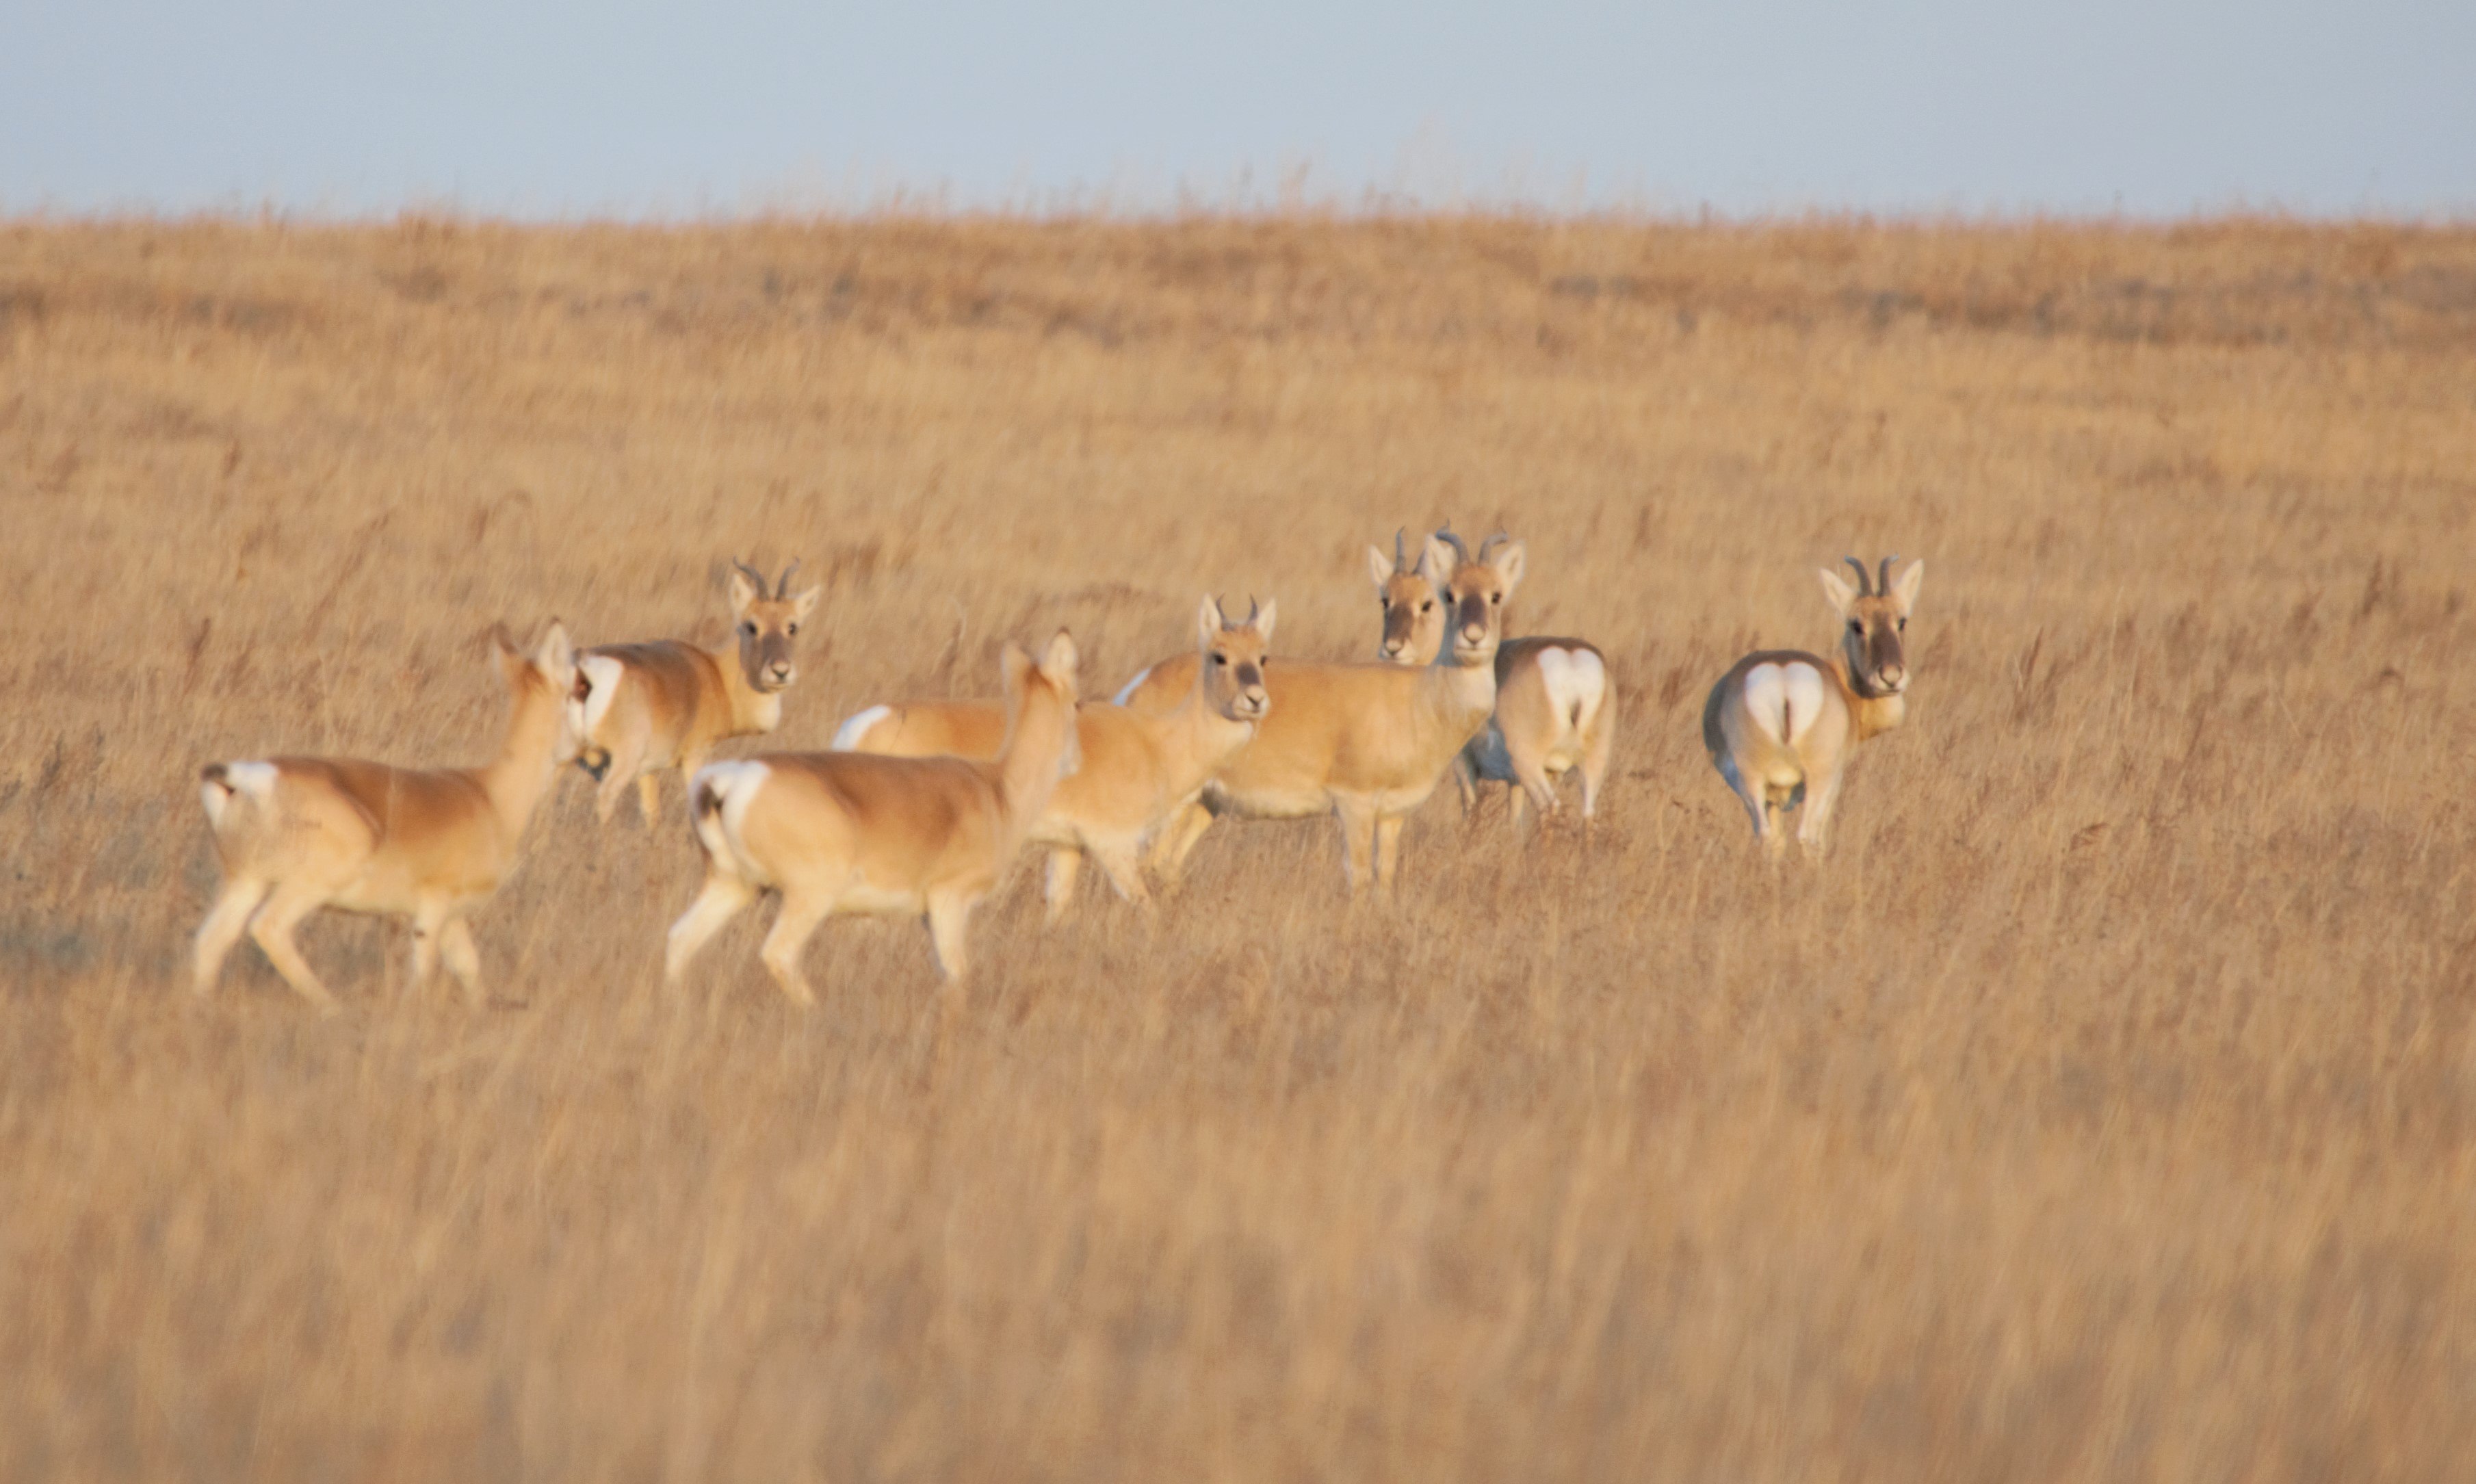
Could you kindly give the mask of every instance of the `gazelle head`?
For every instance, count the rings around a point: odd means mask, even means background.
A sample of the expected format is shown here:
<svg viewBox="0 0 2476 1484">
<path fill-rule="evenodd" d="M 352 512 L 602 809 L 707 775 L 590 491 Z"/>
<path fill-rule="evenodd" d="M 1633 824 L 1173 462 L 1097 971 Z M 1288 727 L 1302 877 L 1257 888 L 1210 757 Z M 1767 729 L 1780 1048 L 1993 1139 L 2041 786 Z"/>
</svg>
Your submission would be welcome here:
<svg viewBox="0 0 2476 1484">
<path fill-rule="evenodd" d="M 1852 684 L 1861 695 L 1871 697 L 1897 695 L 1905 691 L 1909 677 L 1904 651 L 1903 632 L 1922 578 L 1923 560 L 1913 562 L 1894 582 L 1890 576 L 1897 556 L 1884 557 L 1871 580 L 1864 564 L 1852 556 L 1843 559 L 1856 572 L 1855 586 L 1827 568 L 1820 572 L 1824 591 L 1845 624 L 1842 644 Z"/>
<path fill-rule="evenodd" d="M 532 693 L 539 691 L 557 705 L 560 728 L 553 755 L 561 761 L 574 755 L 578 746 L 565 702 L 578 681 L 577 654 L 562 623 L 554 618 L 530 655 L 519 647 L 504 625 L 494 626 L 492 639 L 502 673 L 520 709 Z"/>
<path fill-rule="evenodd" d="M 1411 563 L 1404 551 L 1404 532 L 1397 532 L 1396 550 L 1390 558 L 1374 544 L 1368 548 L 1369 570 L 1377 591 L 1383 621 L 1377 658 L 1390 663 L 1424 664 L 1433 657 L 1442 642 L 1447 614 L 1439 590 L 1451 563 L 1437 566 L 1428 559 L 1439 548 L 1432 540 L 1424 548 L 1419 562 Z"/>
<path fill-rule="evenodd" d="M 786 567 L 769 597 L 764 574 L 734 558 L 730 592 L 743 675 L 750 688 L 763 695 L 782 691 L 796 680 L 795 640 L 805 620 L 812 613 L 822 595 L 822 585 L 813 585 L 793 597 L 788 584 L 799 564 L 796 559 Z"/>
<path fill-rule="evenodd" d="M 1020 743 L 1037 748 L 1048 745 L 1051 728 L 1062 730 L 1056 778 L 1072 776 L 1080 766 L 1079 732 L 1075 721 L 1077 693 L 1077 651 L 1069 631 L 1060 628 L 1036 659 L 1009 641 L 1002 655 L 1002 679 L 1008 706 L 1008 732 L 1005 750 L 1010 754 Z"/>
<path fill-rule="evenodd" d="M 1231 721 L 1255 722 L 1266 716 L 1271 703 L 1264 675 L 1276 611 L 1275 603 L 1251 604 L 1249 615 L 1242 622 L 1230 623 L 1216 596 L 1204 597 L 1198 619 L 1201 662 L 1201 680 L 1207 705 L 1218 714 Z"/>
<path fill-rule="evenodd" d="M 1437 585 L 1448 612 L 1447 641 L 1453 663 L 1465 666 L 1491 664 L 1502 638 L 1504 605 L 1518 585 L 1524 568 L 1525 547 L 1501 532 L 1486 539 L 1475 557 L 1470 554 L 1459 536 L 1445 529 L 1432 537 L 1422 564 L 1433 572 L 1447 574 Z"/>
</svg>

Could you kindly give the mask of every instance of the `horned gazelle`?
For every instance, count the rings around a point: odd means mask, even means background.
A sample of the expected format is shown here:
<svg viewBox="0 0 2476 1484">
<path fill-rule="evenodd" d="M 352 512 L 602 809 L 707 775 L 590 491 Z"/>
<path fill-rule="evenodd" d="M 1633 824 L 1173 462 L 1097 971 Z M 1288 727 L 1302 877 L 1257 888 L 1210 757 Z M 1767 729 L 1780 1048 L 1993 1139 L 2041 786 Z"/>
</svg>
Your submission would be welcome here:
<svg viewBox="0 0 2476 1484">
<path fill-rule="evenodd" d="M 1390 558 L 1373 543 L 1367 549 L 1368 567 L 1378 598 L 1381 622 L 1376 658 L 1391 664 L 1417 667 L 1430 664 L 1442 645 L 1448 608 L 1438 592 L 1450 567 L 1435 567 L 1427 558 L 1430 547 L 1423 545 L 1420 561 L 1412 562 L 1404 552 L 1405 532 L 1397 531 L 1396 548 Z M 1118 693 L 1115 703 L 1139 712 L 1164 713 L 1176 706 L 1193 685 L 1198 655 L 1187 654 L 1165 659 L 1138 674 Z M 1213 823 L 1214 812 L 1201 797 L 1182 804 L 1155 834 L 1152 855 L 1155 864 L 1171 876 Z M 1268 695 L 1273 684 L 1268 668 Z"/>
<path fill-rule="evenodd" d="M 1594 645 L 1580 639 L 1529 636 L 1503 642 L 1496 656 L 1497 703 L 1485 729 L 1464 748 L 1455 767 L 1466 812 L 1475 807 L 1480 780 L 1509 783 L 1511 822 L 1519 829 L 1525 800 L 1539 812 L 1543 826 L 1558 805 L 1557 784 L 1568 771 L 1580 773 L 1583 817 L 1586 824 L 1595 816 L 1597 795 L 1606 776 L 1616 724 L 1617 695 L 1602 655 Z"/>
<path fill-rule="evenodd" d="M 1191 804 L 1214 772 L 1250 741 L 1269 705 L 1264 665 L 1276 612 L 1272 603 L 1252 607 L 1244 621 L 1230 622 L 1216 598 L 1206 596 L 1199 611 L 1197 663 L 1190 667 L 1189 692 L 1176 707 L 1153 714 L 1100 702 L 1078 706 L 1077 726 L 1082 766 L 1059 784 L 1030 834 L 1031 842 L 1048 846 L 1047 894 L 1050 921 L 1057 922 L 1071 906 L 1082 861 L 1087 856 L 1101 867 L 1125 900 L 1141 904 L 1150 898 L 1140 869 L 1140 848 L 1181 807 Z M 835 749 L 900 756 L 994 756 L 1003 741 L 1003 704 L 984 701 L 931 701 L 872 706 L 848 720 L 833 739 Z"/>
<path fill-rule="evenodd" d="M 1717 682 L 1706 704 L 1702 731 L 1715 764 L 1747 808 L 1758 841 L 1773 852 L 1785 849 L 1781 813 L 1798 810 L 1797 840 L 1809 853 L 1820 854 L 1849 754 L 1856 744 L 1904 723 L 1908 680 L 1902 636 L 1922 578 L 1923 561 L 1914 562 L 1893 581 L 1894 556 L 1884 558 L 1870 582 L 1863 563 L 1847 557 L 1858 578 L 1855 586 L 1826 568 L 1820 573 L 1824 591 L 1845 624 L 1838 654 L 1829 661 L 1803 651 L 1765 651 L 1744 656 Z"/>
<path fill-rule="evenodd" d="M 1521 581 L 1525 548 L 1501 535 L 1489 538 L 1475 557 L 1448 531 L 1431 537 L 1422 559 L 1448 613 L 1445 642 L 1429 666 L 1285 662 L 1272 670 L 1272 706 L 1253 742 L 1224 766 L 1205 792 L 1215 810 L 1253 818 L 1336 817 L 1343 830 L 1346 880 L 1353 891 L 1367 882 L 1389 883 L 1397 877 L 1399 834 L 1404 817 L 1434 791 L 1465 745 L 1483 728 L 1497 699 L 1494 661 L 1501 635 L 1503 605 Z M 1200 829 L 1166 842 L 1161 865 L 1174 878 Z"/>
<path fill-rule="evenodd" d="M 760 951 L 761 959 L 795 1003 L 814 1003 L 799 964 L 802 951 L 821 920 L 838 912 L 926 914 L 941 971 L 952 980 L 967 972 L 966 930 L 971 910 L 999 881 L 1062 777 L 1076 771 L 1076 649 L 1061 630 L 1035 662 L 1009 644 L 1001 666 L 1007 711 L 1005 743 L 994 759 L 901 758 L 851 753 L 780 754 L 708 764 L 690 782 L 690 816 L 707 869 L 701 895 L 669 931 L 665 975 L 676 983 L 707 939 L 763 890 L 780 894 L 781 908 Z"/>
<path fill-rule="evenodd" d="M 733 737 L 773 731 L 780 723 L 783 691 L 796 680 L 795 640 L 822 595 L 821 585 L 791 595 L 788 585 L 799 562 L 788 565 L 769 594 L 763 574 L 734 559 L 729 587 L 734 637 L 710 649 L 682 640 L 613 644 L 587 649 L 580 655 L 569 723 L 580 747 L 576 760 L 598 779 L 597 816 L 607 824 L 631 781 L 637 785 L 641 810 L 648 827 L 657 820 L 660 771 L 676 767 L 685 780 L 702 765 L 717 743 Z"/>
<path fill-rule="evenodd" d="M 293 757 L 214 763 L 203 769 L 201 793 L 225 879 L 219 896 L 195 936 L 192 985 L 201 997 L 211 990 L 227 954 L 246 929 L 294 991 L 328 1011 L 335 1002 L 296 948 L 291 933 L 306 917 L 322 907 L 410 918 L 413 933 L 412 978 L 418 986 L 442 957 L 476 1007 L 483 1002 L 478 956 L 463 915 L 489 896 L 514 863 L 527 823 L 552 779 L 564 747 L 562 703 L 573 681 L 574 654 L 562 626 L 554 622 L 532 656 L 524 655 L 501 630 L 493 636 L 514 706 L 498 756 L 481 768 L 418 771 L 354 759 Z"/>
</svg>

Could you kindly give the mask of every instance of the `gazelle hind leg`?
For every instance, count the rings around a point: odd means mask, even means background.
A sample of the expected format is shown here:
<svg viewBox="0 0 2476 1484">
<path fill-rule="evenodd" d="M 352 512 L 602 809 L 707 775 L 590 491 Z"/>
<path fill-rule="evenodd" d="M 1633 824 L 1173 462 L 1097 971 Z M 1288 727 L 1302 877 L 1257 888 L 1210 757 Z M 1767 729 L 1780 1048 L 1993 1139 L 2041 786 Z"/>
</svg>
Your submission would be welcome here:
<svg viewBox="0 0 2476 1484">
<path fill-rule="evenodd" d="M 698 898 L 671 928 L 666 938 L 665 979 L 677 984 L 691 962 L 710 937 L 755 899 L 755 889 L 738 877 L 710 871 Z"/>
<path fill-rule="evenodd" d="M 973 899 L 951 895 L 931 898 L 927 904 L 927 916 L 936 958 L 942 977 L 950 983 L 961 980 L 969 970 L 968 928 Z"/>
<path fill-rule="evenodd" d="M 1048 851 L 1044 887 L 1047 922 L 1052 928 L 1062 922 L 1072 909 L 1082 862 L 1082 852 L 1072 846 L 1053 846 Z"/>
<path fill-rule="evenodd" d="M 1139 907 L 1150 904 L 1150 893 L 1143 879 L 1136 849 L 1132 844 L 1111 844 L 1086 848 L 1086 853 L 1102 870 L 1124 900 Z"/>
<path fill-rule="evenodd" d="M 327 901 L 324 887 L 288 881 L 277 887 L 250 922 L 250 935 L 294 991 L 324 1012 L 334 1012 L 337 1003 L 299 952 L 291 936 L 296 926 Z"/>
<path fill-rule="evenodd" d="M 461 916 L 451 916 L 440 930 L 438 942 L 441 956 L 446 966 L 461 986 L 468 1006 L 480 1010 L 486 1002 L 487 997 L 481 976 L 479 956 L 467 924 Z"/>
<path fill-rule="evenodd" d="M 1805 854 L 1812 859 L 1821 859 L 1827 848 L 1827 833 L 1843 778 L 1841 771 L 1836 771 L 1819 779 L 1809 779 L 1804 801 L 1799 812 L 1797 840 Z"/>
<path fill-rule="evenodd" d="M 191 988 L 194 995 L 202 999 L 211 993 L 226 957 L 247 928 L 252 915 L 270 891 L 269 883 L 255 878 L 237 878 L 226 880 L 217 899 L 196 932 L 193 946 Z"/>
<path fill-rule="evenodd" d="M 1174 888 L 1181 878 L 1187 858 L 1215 821 L 1214 812 L 1200 800 L 1191 800 L 1180 807 L 1155 838 L 1151 864 L 1165 886 Z"/>
<path fill-rule="evenodd" d="M 1375 839 L 1375 811 L 1372 805 L 1356 800 L 1336 799 L 1333 805 L 1335 817 L 1343 835 L 1346 886 L 1354 895 L 1372 878 Z"/>
<path fill-rule="evenodd" d="M 1400 815 L 1378 815 L 1374 825 L 1374 849 L 1377 882 L 1381 888 L 1389 890 L 1395 887 L 1398 878 L 1400 839 L 1405 817 Z"/>
<path fill-rule="evenodd" d="M 760 950 L 759 957 L 789 1000 L 804 1009 L 814 1005 L 814 996 L 801 971 L 800 960 L 818 924 L 830 912 L 834 900 L 831 895 L 796 889 L 784 889 L 780 912 Z"/>
<path fill-rule="evenodd" d="M 660 774 L 655 770 L 639 774 L 636 781 L 640 812 L 648 829 L 658 828 L 660 808 Z"/>
</svg>

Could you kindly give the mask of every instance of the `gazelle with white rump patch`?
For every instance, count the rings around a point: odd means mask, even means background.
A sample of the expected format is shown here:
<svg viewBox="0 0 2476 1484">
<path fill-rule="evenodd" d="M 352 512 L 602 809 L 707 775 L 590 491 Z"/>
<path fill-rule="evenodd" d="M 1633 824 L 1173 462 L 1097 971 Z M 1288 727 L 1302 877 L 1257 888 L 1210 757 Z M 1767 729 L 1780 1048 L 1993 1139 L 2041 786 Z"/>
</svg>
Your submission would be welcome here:
<svg viewBox="0 0 2476 1484">
<path fill-rule="evenodd" d="M 1607 775 L 1616 723 L 1617 694 L 1600 651 L 1585 640 L 1530 636 L 1504 642 L 1496 655 L 1497 703 L 1487 725 L 1457 758 L 1456 771 L 1466 813 L 1476 806 L 1479 781 L 1491 780 L 1508 783 L 1510 822 L 1519 829 L 1525 801 L 1539 812 L 1542 825 L 1558 809 L 1557 784 L 1568 772 L 1579 772 L 1584 824 L 1594 819 L 1598 793 Z"/>
<path fill-rule="evenodd" d="M 1353 892 L 1366 883 L 1388 884 L 1397 878 L 1399 835 L 1404 818 L 1432 793 L 1493 710 L 1496 699 L 1495 657 L 1500 641 L 1504 604 L 1522 580 L 1525 548 L 1501 534 L 1489 539 L 1474 557 L 1449 531 L 1436 533 L 1422 557 L 1448 613 L 1445 641 L 1431 665 L 1282 662 L 1272 671 L 1271 708 L 1252 742 L 1218 773 L 1204 794 L 1213 810 L 1251 818 L 1291 819 L 1331 814 L 1342 826 L 1346 882 Z M 1165 842 L 1160 864 L 1174 879 L 1201 830 Z"/>
<path fill-rule="evenodd" d="M 1097 862 L 1125 900 L 1140 904 L 1150 900 L 1138 858 L 1143 845 L 1183 806 L 1191 804 L 1216 770 L 1250 742 L 1269 706 L 1264 664 L 1276 615 L 1274 604 L 1252 606 L 1244 621 L 1230 622 L 1216 598 L 1206 596 L 1198 613 L 1198 652 L 1186 696 L 1175 709 L 1150 714 L 1113 704 L 1092 703 L 1078 706 L 1077 724 L 1081 766 L 1059 784 L 1031 832 L 1031 842 L 1048 846 L 1047 893 L 1049 919 L 1054 924 L 1070 909 L 1084 858 Z M 869 707 L 846 722 L 834 739 L 835 750 L 903 756 L 993 757 L 1004 741 L 1003 703 L 967 700 L 905 703 Z"/>
<path fill-rule="evenodd" d="M 788 586 L 798 561 L 787 567 L 769 594 L 763 574 L 734 559 L 729 584 L 734 637 L 711 649 L 681 639 L 596 646 L 580 655 L 569 722 L 580 746 L 576 760 L 598 779 L 597 817 L 607 824 L 631 781 L 637 785 L 641 812 L 649 828 L 658 817 L 660 771 L 676 767 L 684 780 L 703 765 L 716 744 L 730 738 L 773 731 L 780 723 L 783 692 L 797 678 L 796 638 L 823 594 L 818 585 L 792 596 Z"/>
<path fill-rule="evenodd" d="M 676 983 L 707 939 L 763 891 L 778 893 L 782 903 L 759 957 L 793 1002 L 807 1006 L 814 999 L 800 969 L 801 952 L 822 919 L 836 913 L 926 914 L 939 965 L 950 980 L 967 972 L 966 931 L 972 907 L 1000 881 L 1060 780 L 1078 765 L 1075 721 L 1077 653 L 1070 635 L 1060 630 L 1036 662 L 1009 644 L 1001 665 L 1006 710 L 1005 742 L 992 760 L 891 757 L 858 753 L 780 754 L 708 764 L 690 782 L 690 817 L 707 870 L 701 895 L 669 931 L 665 976 Z"/>
<path fill-rule="evenodd" d="M 413 933 L 412 978 L 418 986 L 442 957 L 476 1007 L 484 1002 L 477 952 L 464 920 L 514 865 L 528 820 L 551 782 L 564 747 L 562 705 L 573 681 L 574 655 L 563 627 L 554 622 L 532 656 L 519 653 L 501 630 L 493 636 L 513 700 L 512 714 L 498 756 L 485 767 L 413 771 L 358 759 L 291 757 L 214 763 L 203 769 L 201 793 L 224 876 L 221 892 L 194 939 L 191 988 L 202 997 L 211 991 L 226 956 L 246 930 L 294 991 L 323 1009 L 334 1010 L 334 1000 L 300 953 L 291 935 L 300 922 L 321 907 L 410 918 Z"/>
<path fill-rule="evenodd" d="M 1871 582 L 1862 562 L 1849 557 L 1858 579 L 1854 586 L 1828 569 L 1820 573 L 1824 591 L 1845 625 L 1839 651 L 1830 660 L 1798 651 L 1763 651 L 1744 656 L 1715 685 L 1706 704 L 1702 731 L 1715 764 L 1748 810 L 1758 841 L 1774 853 L 1786 849 L 1782 814 L 1797 810 L 1797 840 L 1809 853 L 1820 855 L 1849 754 L 1857 744 L 1904 723 L 1909 674 L 1902 636 L 1922 579 L 1923 561 L 1912 563 L 1894 582 L 1891 573 L 1897 556 L 1885 557 Z"/>
</svg>

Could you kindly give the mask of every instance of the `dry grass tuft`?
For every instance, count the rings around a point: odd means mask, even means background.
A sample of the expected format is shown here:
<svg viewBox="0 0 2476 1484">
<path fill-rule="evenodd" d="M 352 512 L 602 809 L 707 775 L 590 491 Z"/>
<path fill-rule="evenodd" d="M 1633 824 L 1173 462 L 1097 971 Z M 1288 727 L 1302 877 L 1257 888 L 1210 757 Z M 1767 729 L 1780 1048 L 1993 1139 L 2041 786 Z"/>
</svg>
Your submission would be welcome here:
<svg viewBox="0 0 2476 1484">
<path fill-rule="evenodd" d="M 2476 1458 L 2476 940 L 2466 782 L 2475 757 L 2476 233 L 2226 222 L 2168 230 L 1821 225 L 1689 230 L 1502 221 L 781 224 L 675 232 L 408 221 L 394 228 L 0 223 L 0 1472 L 15 1477 L 2435 1478 Z M 1601 833 L 1523 851 L 1431 804 L 1398 903 L 1349 906 L 1326 827 L 1217 831 L 1189 892 L 1148 920 L 1110 903 L 1052 937 L 1023 894 L 980 920 L 983 974 L 946 1033 L 918 928 L 838 924 L 820 936 L 818 1013 L 788 1013 L 734 927 L 684 999 L 655 983 L 659 930 L 693 889 L 685 831 L 595 830 L 578 781 L 536 823 L 532 864 L 477 924 L 487 969 L 528 1007 L 475 1017 L 446 985 L 407 997 L 393 931 L 329 918 L 304 935 L 349 1013 L 315 1021 L 245 946 L 204 1009 L 176 987 L 212 869 L 192 785 L 200 762 L 287 749 L 441 762 L 483 754 L 503 714 L 483 635 L 560 614 L 586 639 L 717 631 L 724 557 L 805 558 L 830 585 L 781 741 L 813 746 L 868 700 L 986 686 L 1000 640 L 1071 623 L 1101 682 L 1178 647 L 1201 589 L 1278 596 L 1289 652 L 1356 655 L 1374 630 L 1360 547 L 1444 517 L 1530 540 L 1515 630 L 1593 636 L 1618 667 L 1628 727 Z M 1767 873 L 1696 733 L 1703 688 L 1746 646 L 1830 638 L 1814 566 L 1895 549 L 1932 563 L 1911 637 L 1916 720 L 1860 754 L 1825 869 Z"/>
</svg>

